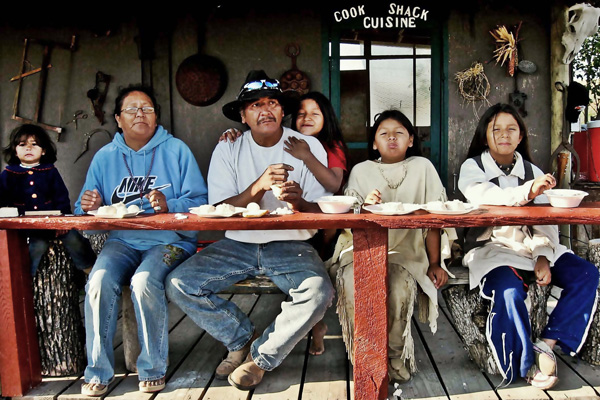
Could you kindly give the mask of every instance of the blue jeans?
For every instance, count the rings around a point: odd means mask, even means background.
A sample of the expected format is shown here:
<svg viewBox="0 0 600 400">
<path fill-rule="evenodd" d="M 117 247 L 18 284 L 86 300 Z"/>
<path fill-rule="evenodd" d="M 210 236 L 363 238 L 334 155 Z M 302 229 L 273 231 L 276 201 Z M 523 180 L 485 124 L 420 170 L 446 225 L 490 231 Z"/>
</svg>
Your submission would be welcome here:
<svg viewBox="0 0 600 400">
<path fill-rule="evenodd" d="M 37 230 L 27 231 L 29 238 L 29 251 L 31 263 L 31 274 L 34 276 L 43 256 L 46 252 L 49 246 L 49 240 L 57 239 L 61 240 L 67 253 L 73 261 L 77 269 L 83 270 L 92 266 L 96 259 L 96 255 L 91 246 L 88 239 L 84 238 L 76 229 L 71 229 L 65 235 L 56 236 L 56 231 L 52 230 Z"/>
<path fill-rule="evenodd" d="M 113 339 L 116 330 L 122 286 L 130 284 L 138 328 L 138 334 L 141 351 L 137 361 L 137 366 L 140 380 L 154 380 L 165 376 L 167 367 L 168 345 L 168 319 L 167 302 L 164 289 L 164 278 L 178 265 L 191 255 L 181 248 L 173 245 L 163 245 L 155 246 L 145 251 L 136 250 L 119 241 L 107 241 L 98 257 L 90 275 L 86 286 L 85 313 L 86 345 L 88 363 L 84 376 L 86 382 L 108 384 L 114 374 L 114 362 Z"/>
<path fill-rule="evenodd" d="M 481 290 L 482 296 L 493 301 L 487 323 L 487 337 L 504 376 L 510 384 L 516 377 L 525 377 L 529 369 L 536 361 L 533 346 L 529 316 L 525 303 L 527 292 L 523 281 L 510 267 L 502 266 L 492 270 L 482 279 Z M 556 306 L 550 316 L 546 327 L 542 333 L 540 338 L 555 339 L 563 351 L 576 355 L 586 338 L 588 328 L 593 319 L 599 278 L 598 269 L 591 263 L 571 253 L 564 253 L 555 263 L 551 270 L 552 277 L 551 284 L 563 289 Z"/>
<path fill-rule="evenodd" d="M 292 299 L 281 304 L 282 311 L 260 337 L 252 343 L 251 354 L 254 361 L 260 368 L 269 371 L 277 367 L 295 346 L 323 316 L 334 296 L 334 289 L 322 262 L 315 249 L 309 243 L 296 241 L 281 241 L 264 244 L 250 244 L 227 239 L 222 239 L 196 254 L 183 263 L 166 278 L 167 296 L 174 302 L 198 325 L 232 351 L 241 350 L 250 340 L 255 329 L 249 318 L 233 303 L 218 296 L 219 291 L 241 280 L 258 275 L 267 275 L 285 293 Z"/>
</svg>

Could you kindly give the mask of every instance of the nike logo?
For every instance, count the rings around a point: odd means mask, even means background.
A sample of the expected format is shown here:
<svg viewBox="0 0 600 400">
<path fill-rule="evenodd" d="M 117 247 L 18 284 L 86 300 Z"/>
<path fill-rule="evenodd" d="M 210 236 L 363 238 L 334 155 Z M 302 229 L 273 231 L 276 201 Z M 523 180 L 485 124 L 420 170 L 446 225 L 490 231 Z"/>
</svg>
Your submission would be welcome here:
<svg viewBox="0 0 600 400">
<path fill-rule="evenodd" d="M 135 177 L 133 181 L 130 177 L 125 177 L 117 188 L 113 192 L 111 199 L 111 204 L 122 202 L 127 205 L 131 202 L 140 200 L 140 192 L 137 184 L 143 182 L 143 177 Z M 153 176 L 148 178 L 148 179 L 142 190 L 141 196 L 143 196 L 154 190 L 161 190 L 170 187 L 170 183 L 153 187 L 152 186 L 156 180 L 157 176 Z"/>
</svg>

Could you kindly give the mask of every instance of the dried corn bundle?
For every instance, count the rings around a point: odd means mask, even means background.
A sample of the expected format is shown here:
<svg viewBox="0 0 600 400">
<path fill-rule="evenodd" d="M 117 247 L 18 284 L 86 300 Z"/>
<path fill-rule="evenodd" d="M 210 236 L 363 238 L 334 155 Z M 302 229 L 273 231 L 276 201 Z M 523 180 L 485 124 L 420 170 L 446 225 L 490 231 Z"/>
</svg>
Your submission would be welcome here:
<svg viewBox="0 0 600 400">
<path fill-rule="evenodd" d="M 515 33 L 511 32 L 504 26 L 500 26 L 496 29 L 489 32 L 495 40 L 496 44 L 496 48 L 494 51 L 494 56 L 496 63 L 500 63 L 504 67 L 504 63 L 508 61 L 508 72 L 511 77 L 513 77 L 518 64 L 518 55 L 517 44 L 519 40 L 518 35 L 522 22 L 520 22 L 515 31 Z"/>
</svg>

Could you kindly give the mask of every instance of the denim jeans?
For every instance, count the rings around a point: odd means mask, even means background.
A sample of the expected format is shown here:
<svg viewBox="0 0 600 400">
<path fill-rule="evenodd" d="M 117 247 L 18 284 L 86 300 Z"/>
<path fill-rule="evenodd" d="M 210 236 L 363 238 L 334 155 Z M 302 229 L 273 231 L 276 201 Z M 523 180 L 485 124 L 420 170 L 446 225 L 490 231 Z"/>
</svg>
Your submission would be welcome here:
<svg viewBox="0 0 600 400">
<path fill-rule="evenodd" d="M 60 239 L 65 247 L 67 253 L 73 261 L 77 269 L 83 270 L 92 266 L 96 259 L 96 255 L 91 246 L 88 239 L 84 238 L 76 229 L 72 229 L 63 235 L 56 236 L 56 231 L 52 230 L 37 230 L 27 231 L 29 238 L 29 249 L 31 264 L 31 274 L 34 276 L 43 256 L 46 252 L 49 246 L 49 240 L 56 239 Z"/>
<path fill-rule="evenodd" d="M 199 326 L 226 346 L 229 351 L 237 351 L 246 345 L 253 335 L 254 327 L 248 317 L 233 303 L 218 296 L 219 291 L 241 280 L 258 275 L 267 275 L 285 293 L 289 295 L 291 299 L 282 303 L 282 311 L 260 337 L 252 343 L 251 354 L 254 361 L 260 368 L 269 371 L 277 367 L 295 346 L 323 316 L 331 303 L 334 293 L 330 279 L 316 250 L 309 243 L 296 241 L 284 241 L 261 244 L 243 243 L 228 239 L 222 239 L 196 254 L 183 263 L 167 277 L 165 283 L 168 297 L 174 302 Z"/>
<path fill-rule="evenodd" d="M 114 362 L 113 339 L 116 330 L 122 286 L 129 283 L 138 327 L 138 334 L 141 351 L 137 361 L 137 366 L 140 380 L 154 380 L 165 376 L 167 367 L 168 345 L 168 321 L 167 302 L 164 289 L 164 278 L 178 265 L 191 255 L 181 248 L 173 245 L 163 245 L 155 246 L 145 251 L 136 250 L 119 241 L 107 241 L 98 257 L 90 275 L 86 286 L 85 313 L 86 345 L 88 363 L 84 376 L 86 382 L 108 384 L 114 374 Z"/>
</svg>

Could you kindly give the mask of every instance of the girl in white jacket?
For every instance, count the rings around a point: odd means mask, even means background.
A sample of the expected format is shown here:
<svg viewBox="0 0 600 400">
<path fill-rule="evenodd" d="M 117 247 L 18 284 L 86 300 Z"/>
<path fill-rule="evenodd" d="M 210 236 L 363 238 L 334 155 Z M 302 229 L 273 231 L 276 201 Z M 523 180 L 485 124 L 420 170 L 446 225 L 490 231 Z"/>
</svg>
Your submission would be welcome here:
<svg viewBox="0 0 600 400">
<path fill-rule="evenodd" d="M 547 389 L 557 384 L 556 359 L 552 349 L 556 343 L 566 352 L 576 354 L 583 344 L 595 311 L 598 282 L 598 271 L 594 265 L 578 257 L 559 242 L 557 226 L 540 225 L 536 226 L 506 226 L 469 229 L 466 235 L 463 264 L 469 268 L 471 289 L 479 284 L 481 296 L 492 301 L 486 328 L 486 335 L 500 371 L 508 384 L 518 377 L 523 377 L 534 386 Z M 496 104 L 488 109 L 479 121 L 467 158 L 461 167 L 458 185 L 460 190 L 469 202 L 477 204 L 519 206 L 534 202 L 548 202 L 542 192 L 555 186 L 555 179 L 532 164 L 528 149 L 527 130 L 522 119 L 514 107 L 506 104 Z M 561 296 L 540 338 L 531 338 L 531 328 L 525 302 L 528 284 L 533 282 L 543 286 L 551 284 L 563 288 Z"/>
</svg>

